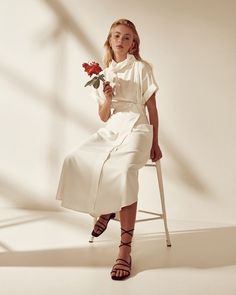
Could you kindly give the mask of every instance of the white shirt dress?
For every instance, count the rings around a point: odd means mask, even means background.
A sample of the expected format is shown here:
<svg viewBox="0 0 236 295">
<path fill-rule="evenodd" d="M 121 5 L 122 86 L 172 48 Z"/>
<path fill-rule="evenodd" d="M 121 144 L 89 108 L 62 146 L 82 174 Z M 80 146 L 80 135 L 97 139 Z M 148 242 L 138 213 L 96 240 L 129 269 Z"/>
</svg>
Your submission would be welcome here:
<svg viewBox="0 0 236 295">
<path fill-rule="evenodd" d="M 112 115 L 102 128 L 88 138 L 66 156 L 63 165 L 58 187 L 56 198 L 62 201 L 61 205 L 66 208 L 82 212 L 88 213 L 93 216 L 97 216 L 114 212 L 118 212 L 122 207 L 130 205 L 137 201 L 138 191 L 138 170 L 144 166 L 150 157 L 153 135 L 153 128 L 150 124 L 146 115 L 145 104 L 148 99 L 158 90 L 158 86 L 155 81 L 151 67 L 145 62 L 136 60 L 133 55 L 128 54 L 127 59 L 117 64 L 113 59 L 108 68 L 103 71 L 106 81 L 110 81 L 114 94 L 112 101 Z M 101 86 L 95 93 L 95 97 L 99 103 L 103 103 L 105 99 Z"/>
</svg>

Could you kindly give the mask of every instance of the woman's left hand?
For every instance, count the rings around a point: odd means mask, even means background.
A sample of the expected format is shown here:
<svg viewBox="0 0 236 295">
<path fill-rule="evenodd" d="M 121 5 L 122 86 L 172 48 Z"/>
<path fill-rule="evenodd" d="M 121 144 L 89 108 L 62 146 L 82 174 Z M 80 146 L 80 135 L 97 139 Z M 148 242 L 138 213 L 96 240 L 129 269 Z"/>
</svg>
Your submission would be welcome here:
<svg viewBox="0 0 236 295">
<path fill-rule="evenodd" d="M 155 143 L 155 141 L 152 145 L 150 156 L 150 157 L 153 163 L 154 162 L 155 162 L 162 158 L 162 153 L 160 148 L 158 144 L 159 143 Z"/>
</svg>

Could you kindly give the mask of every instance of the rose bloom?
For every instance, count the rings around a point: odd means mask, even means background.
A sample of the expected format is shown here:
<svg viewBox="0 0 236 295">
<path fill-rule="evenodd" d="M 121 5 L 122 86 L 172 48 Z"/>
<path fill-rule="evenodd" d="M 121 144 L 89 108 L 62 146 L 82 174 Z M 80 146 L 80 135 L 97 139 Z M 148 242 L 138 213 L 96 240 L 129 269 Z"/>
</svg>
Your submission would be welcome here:
<svg viewBox="0 0 236 295">
<path fill-rule="evenodd" d="M 83 63 L 83 65 L 82 65 L 89 76 L 92 76 L 93 74 L 98 75 L 102 70 L 98 63 L 93 62 L 89 64 L 87 63 Z"/>
</svg>

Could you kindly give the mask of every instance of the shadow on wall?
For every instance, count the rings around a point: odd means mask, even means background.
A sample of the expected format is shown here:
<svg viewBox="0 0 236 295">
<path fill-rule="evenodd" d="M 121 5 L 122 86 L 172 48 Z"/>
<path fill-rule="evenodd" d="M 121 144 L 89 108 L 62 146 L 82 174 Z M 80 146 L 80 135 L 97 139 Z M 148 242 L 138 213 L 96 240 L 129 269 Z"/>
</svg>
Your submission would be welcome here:
<svg viewBox="0 0 236 295">
<path fill-rule="evenodd" d="M 90 55 L 94 57 L 95 60 L 99 60 L 100 56 L 99 52 L 96 48 L 89 40 L 87 37 L 86 32 L 83 32 L 78 24 L 79 23 L 75 20 L 74 20 L 71 14 L 67 9 L 60 1 L 48 0 L 43 0 L 48 6 L 55 14 L 57 18 L 59 26 L 64 32 L 65 30 L 68 32 L 83 46 L 84 46 L 86 50 Z M 61 30 L 55 30 L 55 32 L 58 32 Z M 57 36 L 57 33 L 56 34 L 53 36 Z"/>
<path fill-rule="evenodd" d="M 52 113 L 52 114 L 56 115 L 60 118 L 70 122 L 75 125 L 90 131 L 94 130 L 96 124 L 92 122 L 86 117 L 84 113 L 75 110 L 67 106 L 65 102 L 63 102 L 64 98 L 56 92 L 60 89 L 60 85 L 53 91 L 49 91 L 40 89 L 40 87 L 34 84 L 25 77 L 20 73 L 16 72 L 16 70 L 11 68 L 2 62 L 0 62 L 0 74 L 7 82 L 11 84 L 17 89 L 21 92 L 25 93 L 27 98 L 28 96 L 31 100 L 34 99 L 38 103 L 42 105 L 47 107 Z"/>
<path fill-rule="evenodd" d="M 27 96 L 50 109 L 51 115 L 51 142 L 49 155 L 54 155 L 53 160 L 49 163 L 50 175 L 58 175 L 55 171 L 58 167 L 59 157 L 59 151 L 61 142 L 63 142 L 63 136 L 58 136 L 58 117 L 68 122 L 70 122 L 80 127 L 90 131 L 94 130 L 96 124 L 87 119 L 83 113 L 75 111 L 67 106 L 64 101 L 64 98 L 61 94 L 61 81 L 65 80 L 63 70 L 67 61 L 62 56 L 64 39 L 62 34 L 71 34 L 77 41 L 80 45 L 84 46 L 90 55 L 99 60 L 99 55 L 98 51 L 86 36 L 86 32 L 83 32 L 78 24 L 73 18 L 69 11 L 64 7 L 60 1 L 47 0 L 43 0 L 47 7 L 53 11 L 57 17 L 58 25 L 48 39 L 56 43 L 58 51 L 58 64 L 55 68 L 55 79 L 54 88 L 51 92 L 43 90 L 16 71 L 3 63 L 0 64 L 0 74 L 10 83 L 19 90 L 27 94 Z M 20 187 L 6 176 L 0 176 L 1 190 L 5 198 L 11 198 L 11 202 L 20 207 L 39 209 L 47 209 L 49 204 L 38 201 L 44 199 L 36 192 L 29 192 L 25 184 Z M 170 141 L 165 136 L 164 145 L 169 149 L 169 155 L 174 161 L 179 175 L 181 175 L 181 179 L 185 184 L 185 186 L 190 186 L 199 192 L 207 191 L 209 190 L 206 184 L 187 162 L 183 155 L 178 152 Z M 63 135 L 63 130 L 60 129 L 60 134 Z"/>
<path fill-rule="evenodd" d="M 201 193 L 210 191 L 207 182 L 204 182 L 197 173 L 195 173 L 192 166 L 190 166 L 184 157 L 179 151 L 177 152 L 176 147 L 173 147 L 173 143 L 171 143 L 165 135 L 163 142 L 175 164 L 177 172 L 176 174 L 185 185 L 185 186 L 189 186 L 197 191 Z M 59 1 L 48 0 L 44 0 L 50 8 L 51 8 L 58 18 L 58 22 L 68 31 L 75 37 L 78 42 L 84 46 L 91 56 L 95 57 L 95 61 L 100 59 L 99 53 L 93 45 L 87 38 L 85 33 L 81 30 L 79 26 L 72 16 L 63 4 Z"/>
<path fill-rule="evenodd" d="M 193 165 L 188 161 L 184 155 L 184 151 L 182 151 L 178 150 L 176 146 L 171 141 L 164 131 L 164 134 L 162 138 L 162 142 L 164 143 L 165 148 L 170 156 L 175 165 L 174 166 L 175 174 L 177 179 L 182 182 L 185 187 L 189 187 L 197 192 L 202 193 L 198 195 L 200 197 L 208 195 L 212 193 L 212 189 L 209 186 L 209 182 L 208 184 L 207 179 L 203 179 L 196 170 L 195 170 Z"/>
<path fill-rule="evenodd" d="M 50 161 L 49 166 L 52 175 L 55 175 L 55 168 L 58 168 L 58 164 L 54 165 L 56 160 L 58 162 L 61 160 L 54 152 L 59 150 L 62 140 L 63 130 L 60 130 L 60 136 L 58 136 L 57 119 L 61 119 L 92 132 L 96 127 L 96 123 L 87 118 L 84 113 L 77 111 L 66 105 L 65 100 L 61 92 L 62 83 L 61 82 L 65 80 L 63 68 L 65 68 L 66 61 L 62 55 L 63 44 L 64 40 L 63 35 L 68 32 L 73 35 L 80 44 L 84 46 L 91 55 L 98 57 L 98 52 L 91 42 L 90 43 L 81 29 L 61 3 L 53 1 L 44 1 L 48 6 L 57 15 L 58 24 L 49 40 L 54 42 L 56 46 L 57 63 L 55 67 L 55 77 L 54 90 L 50 91 L 44 90 L 15 70 L 11 68 L 4 62 L 0 62 L 0 73 L 3 78 L 15 88 L 19 91 L 25 93 L 27 98 L 33 99 L 38 103 L 50 109 L 52 119 L 51 130 L 51 149 L 48 153 L 49 156 L 53 155 L 53 161 Z M 2 197 L 9 199 L 11 203 L 18 207 L 37 209 L 50 209 L 48 204 L 39 201 L 43 199 L 37 192 L 30 191 L 24 186 L 19 186 L 9 177 L 3 175 L 0 178 Z"/>
<path fill-rule="evenodd" d="M 36 192 L 31 191 L 26 188 L 25 186 L 17 184 L 11 179 L 9 179 L 2 175 L 0 175 L 0 195 L 4 197 L 11 205 L 11 207 L 15 207 L 27 209 L 48 210 L 50 210 L 54 208 L 52 205 L 51 207 L 47 201 L 47 203 L 43 202 L 43 196 L 42 196 Z"/>
<path fill-rule="evenodd" d="M 236 255 L 235 251 L 236 245 L 236 227 L 221 228 L 182 232 L 178 233 L 172 233 L 172 239 L 173 247 L 167 248 L 163 240 L 163 236 L 151 235 L 146 235 L 142 237 L 137 236 L 134 240 L 133 257 L 133 276 L 141 272 L 146 270 L 166 268 L 198 268 L 203 269 L 230 266 L 236 264 Z M 102 241 L 82 247 L 31 251 L 11 251 L 8 246 L 2 243 L 6 251 L 1 254 L 0 266 L 19 266 L 36 267 L 40 266 L 47 267 L 53 267 L 57 266 L 64 267 L 111 267 L 114 261 L 117 249 L 117 245 L 108 241 Z"/>
</svg>

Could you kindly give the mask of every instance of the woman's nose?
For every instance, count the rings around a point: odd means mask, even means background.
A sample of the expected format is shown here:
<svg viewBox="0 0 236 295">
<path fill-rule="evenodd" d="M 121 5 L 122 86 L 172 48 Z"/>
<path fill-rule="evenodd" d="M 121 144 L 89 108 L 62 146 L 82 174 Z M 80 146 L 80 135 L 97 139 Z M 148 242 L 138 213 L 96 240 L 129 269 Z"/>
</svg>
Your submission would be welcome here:
<svg viewBox="0 0 236 295">
<path fill-rule="evenodd" d="M 119 45 L 122 45 L 123 41 L 123 39 L 122 38 L 118 38 L 118 40 L 117 40 Z"/>
</svg>

